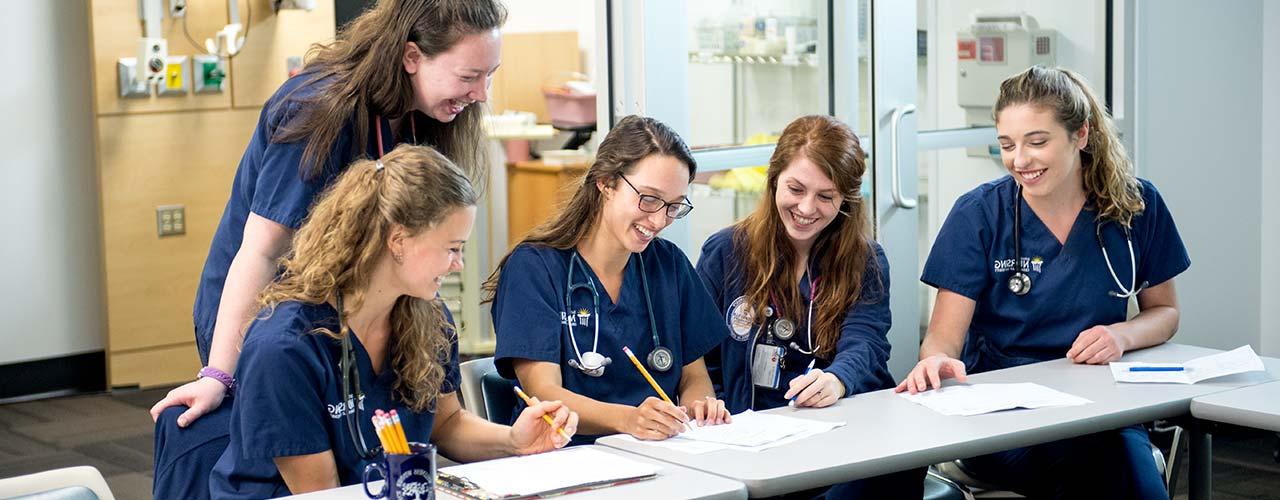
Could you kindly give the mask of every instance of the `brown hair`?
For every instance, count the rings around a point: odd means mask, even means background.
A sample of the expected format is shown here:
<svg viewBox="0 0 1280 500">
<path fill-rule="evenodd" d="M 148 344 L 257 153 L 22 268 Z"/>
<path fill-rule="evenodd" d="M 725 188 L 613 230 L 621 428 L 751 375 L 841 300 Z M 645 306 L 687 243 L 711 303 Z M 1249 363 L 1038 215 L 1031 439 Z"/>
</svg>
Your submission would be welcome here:
<svg viewBox="0 0 1280 500">
<path fill-rule="evenodd" d="M 633 115 L 622 118 L 609 132 L 599 146 L 596 158 L 579 183 L 578 188 L 550 219 L 534 228 L 519 242 L 544 245 L 559 249 L 572 248 L 590 233 L 600 215 L 603 196 L 597 185 L 615 186 L 620 176 L 631 172 L 636 163 L 652 155 L 664 155 L 673 157 L 688 167 L 690 183 L 696 173 L 696 164 L 687 145 L 672 129 L 656 119 Z M 484 302 L 493 301 L 501 271 L 511 254 L 507 253 L 483 286 Z"/>
<path fill-rule="evenodd" d="M 849 309 L 862 294 L 865 269 L 870 251 L 869 226 L 861 192 L 862 178 L 866 170 L 865 156 L 855 133 L 845 124 L 829 116 L 814 115 L 797 118 L 786 127 L 769 162 L 767 174 L 767 188 L 756 209 L 745 218 L 734 225 L 733 243 L 743 257 L 742 285 L 748 304 L 752 304 L 758 322 L 764 322 L 766 307 L 774 297 L 782 311 L 805 311 L 798 284 L 791 278 L 797 259 L 775 202 L 780 174 L 797 159 L 807 158 L 834 182 L 843 199 L 838 209 L 844 216 L 837 216 L 817 237 L 810 255 L 820 256 L 820 277 L 814 307 L 813 329 L 814 341 L 820 348 L 815 355 L 830 360 L 841 333 L 841 324 Z"/>
<path fill-rule="evenodd" d="M 306 179 L 316 176 L 327 167 L 328 157 L 343 128 L 350 123 L 354 131 L 352 147 L 354 157 L 361 157 L 368 141 L 370 113 L 391 118 L 409 116 L 417 133 L 416 141 L 434 146 L 463 169 L 477 186 L 484 187 L 488 165 L 482 122 L 486 107 L 477 103 L 467 107 L 450 123 L 442 123 L 419 113 L 410 113 L 414 100 L 410 76 L 404 71 L 402 61 L 406 41 L 415 43 L 426 57 L 431 58 L 449 50 L 463 37 L 500 28 L 505 23 L 507 12 L 498 0 L 380 0 L 376 5 L 345 26 L 332 44 L 313 44 L 302 77 L 313 81 L 329 80 L 314 97 L 306 99 L 297 120 L 281 130 L 271 141 L 279 143 L 308 140 L 299 170 Z"/>
<path fill-rule="evenodd" d="M 351 165 L 322 195 L 301 228 L 294 234 L 291 253 L 280 261 L 284 272 L 259 295 L 260 319 L 270 315 L 281 302 L 294 301 L 316 304 L 335 300 L 339 293 L 343 294 L 345 314 L 349 316 L 360 309 L 376 263 L 387 250 L 387 239 L 396 225 L 415 233 L 434 227 L 458 209 L 475 205 L 478 197 L 464 173 L 444 156 L 428 147 L 403 144 L 383 157 L 381 171 L 373 160 L 360 160 Z M 398 377 L 394 388 L 399 398 L 416 411 L 429 410 L 444 380 L 452 336 L 456 335 L 444 318 L 439 299 L 427 300 L 401 295 L 391 310 L 390 324 L 394 345 L 391 365 Z M 351 333 L 344 324 L 340 333 L 323 328 L 316 331 L 338 339 Z"/>
<path fill-rule="evenodd" d="M 1081 151 L 1083 186 L 1087 196 L 1098 212 L 1098 219 L 1114 221 L 1129 228 L 1133 218 L 1144 210 L 1145 206 L 1133 168 L 1111 118 L 1083 77 L 1070 70 L 1062 68 L 1048 68 L 1036 65 L 1003 81 L 992 117 L 998 122 L 1000 111 L 1011 105 L 1025 104 L 1052 111 L 1058 122 L 1071 134 L 1087 124 L 1089 132 L 1085 148 Z"/>
</svg>

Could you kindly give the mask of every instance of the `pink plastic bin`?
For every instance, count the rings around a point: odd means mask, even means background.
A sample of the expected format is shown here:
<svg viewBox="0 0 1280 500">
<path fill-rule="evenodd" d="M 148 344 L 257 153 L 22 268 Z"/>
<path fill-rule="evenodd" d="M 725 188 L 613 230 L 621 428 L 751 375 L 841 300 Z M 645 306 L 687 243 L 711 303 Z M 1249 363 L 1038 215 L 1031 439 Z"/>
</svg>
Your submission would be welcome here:
<svg viewBox="0 0 1280 500">
<path fill-rule="evenodd" d="M 543 93 L 546 99 L 548 113 L 553 124 L 562 125 L 584 125 L 596 123 L 596 93 L 585 94 L 573 93 L 561 87 L 543 87 Z"/>
</svg>

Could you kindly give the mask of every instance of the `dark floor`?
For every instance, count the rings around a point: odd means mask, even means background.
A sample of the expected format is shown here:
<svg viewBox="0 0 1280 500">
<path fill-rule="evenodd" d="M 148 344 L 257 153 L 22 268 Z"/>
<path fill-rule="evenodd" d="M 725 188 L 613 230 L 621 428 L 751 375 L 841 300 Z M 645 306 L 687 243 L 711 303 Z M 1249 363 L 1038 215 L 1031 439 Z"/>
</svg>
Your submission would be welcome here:
<svg viewBox="0 0 1280 500">
<path fill-rule="evenodd" d="M 30 402 L 0 405 L 0 478 L 77 465 L 91 465 L 101 471 L 118 500 L 150 499 L 152 475 L 153 428 L 148 409 L 166 393 L 167 388 L 142 391 L 118 391 L 108 394 L 59 398 Z M 1277 444 L 1276 434 L 1224 426 L 1215 433 L 1214 450 L 1214 499 L 1221 500 L 1280 498 L 1280 466 L 1273 457 Z M 1186 498 L 1186 463 L 1184 459 L 1175 498 Z"/>
</svg>

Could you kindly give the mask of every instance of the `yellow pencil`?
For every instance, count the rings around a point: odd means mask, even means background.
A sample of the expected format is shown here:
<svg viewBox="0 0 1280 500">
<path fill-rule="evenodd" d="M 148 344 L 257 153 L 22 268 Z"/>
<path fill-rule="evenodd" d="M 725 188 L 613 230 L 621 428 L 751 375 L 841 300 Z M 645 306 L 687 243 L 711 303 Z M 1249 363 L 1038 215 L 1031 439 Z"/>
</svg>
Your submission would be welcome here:
<svg viewBox="0 0 1280 500">
<path fill-rule="evenodd" d="M 394 409 L 389 412 L 392 423 L 392 429 L 401 449 L 401 454 L 411 454 L 412 452 L 407 440 L 407 437 L 405 433 L 399 417 Z"/>
<path fill-rule="evenodd" d="M 643 376 L 651 385 L 662 399 L 666 402 L 675 406 L 674 402 L 669 397 L 645 368 L 639 361 L 632 351 L 628 347 L 624 346 L 623 348 L 624 352 Z M 688 422 L 684 422 L 688 426 Z"/>
<path fill-rule="evenodd" d="M 552 428 L 567 440 L 572 439 L 563 429 L 555 425 L 554 420 L 548 415 L 544 413 L 542 416 L 543 420 L 547 422 Z M 524 392 L 523 392 L 519 386 L 513 386 L 514 390 L 520 398 L 524 401 L 527 406 L 532 406 L 537 403 Z"/>
<path fill-rule="evenodd" d="M 381 417 L 376 415 L 371 418 L 374 425 L 377 436 L 383 448 L 385 453 L 394 453 L 386 435 L 386 429 Z"/>
</svg>

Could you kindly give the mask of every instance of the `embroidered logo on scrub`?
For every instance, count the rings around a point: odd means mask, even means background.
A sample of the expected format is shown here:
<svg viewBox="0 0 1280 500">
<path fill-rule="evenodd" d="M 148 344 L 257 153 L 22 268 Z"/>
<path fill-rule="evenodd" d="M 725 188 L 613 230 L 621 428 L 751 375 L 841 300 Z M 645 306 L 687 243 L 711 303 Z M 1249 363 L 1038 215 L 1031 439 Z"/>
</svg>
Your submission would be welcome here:
<svg viewBox="0 0 1280 500">
<path fill-rule="evenodd" d="M 334 420 L 342 418 L 347 414 L 351 412 L 355 409 L 356 405 L 353 398 L 346 401 L 335 404 L 328 404 L 327 407 L 328 411 Z M 359 409 L 363 410 L 365 397 L 361 393 L 359 403 Z"/>
<path fill-rule="evenodd" d="M 1044 262 L 1043 258 L 1039 256 L 1029 258 L 1024 256 L 1022 259 L 1021 266 L 1022 272 L 1028 272 L 1041 273 Z M 998 273 L 1002 273 L 1013 272 L 1014 262 L 1013 258 L 993 261 L 993 272 Z"/>
<path fill-rule="evenodd" d="M 585 308 L 581 308 L 571 315 L 561 311 L 561 323 L 567 325 L 571 321 L 575 322 L 570 326 L 589 326 L 591 312 Z"/>
<path fill-rule="evenodd" d="M 733 301 L 726 315 L 726 323 L 730 330 L 732 338 L 737 341 L 746 341 L 749 337 L 754 326 L 754 312 L 750 306 L 746 303 L 746 295 L 739 297 Z"/>
</svg>

